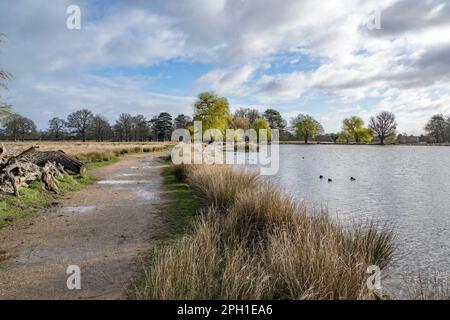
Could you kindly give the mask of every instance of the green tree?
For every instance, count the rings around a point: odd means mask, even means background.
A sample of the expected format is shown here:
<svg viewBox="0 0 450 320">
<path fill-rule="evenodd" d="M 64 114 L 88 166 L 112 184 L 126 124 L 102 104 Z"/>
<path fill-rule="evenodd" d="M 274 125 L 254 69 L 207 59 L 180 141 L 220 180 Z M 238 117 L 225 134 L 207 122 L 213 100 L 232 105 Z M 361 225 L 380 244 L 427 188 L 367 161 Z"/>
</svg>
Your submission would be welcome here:
<svg viewBox="0 0 450 320">
<path fill-rule="evenodd" d="M 331 133 L 330 136 L 330 137 L 334 144 L 335 143 L 336 145 L 338 138 L 339 140 L 339 134 L 335 133 Z"/>
<path fill-rule="evenodd" d="M 216 129 L 221 131 L 223 135 L 228 127 L 231 120 L 231 115 L 227 98 L 217 96 L 217 95 L 211 92 L 206 92 L 200 94 L 197 100 L 194 105 L 194 120 L 203 122 L 202 123 L 203 132 L 209 129 Z"/>
<path fill-rule="evenodd" d="M 159 116 L 155 117 L 150 120 L 152 130 L 156 138 L 156 140 L 161 141 L 166 141 L 171 139 L 172 129 L 173 131 L 172 117 L 169 113 L 165 112 L 161 112 Z"/>
<path fill-rule="evenodd" d="M 192 120 L 191 117 L 187 116 L 183 114 L 179 114 L 174 120 L 174 128 L 177 129 L 184 129 L 188 128 L 191 124 Z"/>
<path fill-rule="evenodd" d="M 297 122 L 295 128 L 296 136 L 300 138 L 301 137 L 305 138 L 304 139 L 305 144 L 307 144 L 309 139 L 309 138 L 313 138 L 317 136 L 319 131 L 317 126 L 315 122 L 311 119 L 310 118 Z"/>
<path fill-rule="evenodd" d="M 260 139 L 260 134 L 259 130 L 262 129 L 266 129 L 267 131 L 267 141 L 270 141 L 271 139 L 271 129 L 269 123 L 263 118 L 259 118 L 255 120 L 252 125 L 251 128 L 255 130 L 257 134 L 258 140 Z"/>
<path fill-rule="evenodd" d="M 397 124 L 395 121 L 395 115 L 386 111 L 380 113 L 375 117 L 371 117 L 369 123 L 369 127 L 378 137 L 382 146 L 386 139 L 395 139 L 396 133 Z"/>
<path fill-rule="evenodd" d="M 370 142 L 373 140 L 373 136 L 371 130 L 367 128 L 364 127 L 364 122 L 362 118 L 355 116 L 343 120 L 343 132 L 347 134 L 351 137 L 353 138 L 356 143 L 365 142 Z"/>
<path fill-rule="evenodd" d="M 295 129 L 295 133 L 298 138 L 303 138 L 306 145 L 309 139 L 315 137 L 320 134 L 323 134 L 324 130 L 321 124 L 311 116 L 302 114 L 300 114 L 292 120 L 292 124 Z"/>
<path fill-rule="evenodd" d="M 269 124 L 271 129 L 284 129 L 286 126 L 286 122 L 281 115 L 280 112 L 274 109 L 268 109 L 264 112 L 263 116 L 267 121 Z"/>
</svg>

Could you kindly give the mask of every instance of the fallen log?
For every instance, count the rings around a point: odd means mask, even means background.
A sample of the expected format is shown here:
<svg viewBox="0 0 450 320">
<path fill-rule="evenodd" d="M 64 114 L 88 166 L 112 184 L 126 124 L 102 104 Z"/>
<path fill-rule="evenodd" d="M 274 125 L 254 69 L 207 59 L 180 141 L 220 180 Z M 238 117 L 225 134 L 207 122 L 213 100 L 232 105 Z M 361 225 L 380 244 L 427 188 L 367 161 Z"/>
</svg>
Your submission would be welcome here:
<svg viewBox="0 0 450 320">
<path fill-rule="evenodd" d="M 83 163 L 67 155 L 62 151 L 47 151 L 41 152 L 36 150 L 38 147 L 32 147 L 17 155 L 0 159 L 0 190 L 4 192 L 13 193 L 17 198 L 19 195 L 19 188 L 28 186 L 29 183 L 38 180 L 43 182 L 46 189 L 59 194 L 59 190 L 56 178 L 68 174 L 67 170 L 78 174 L 87 171 Z"/>
<path fill-rule="evenodd" d="M 36 151 L 37 147 L 31 147 L 18 155 L 14 158 L 19 161 L 24 161 L 31 162 L 35 164 L 40 167 L 42 167 L 48 162 L 52 162 L 65 168 L 64 169 L 78 174 L 86 172 L 85 164 L 65 154 L 62 150 L 56 151 Z"/>
</svg>

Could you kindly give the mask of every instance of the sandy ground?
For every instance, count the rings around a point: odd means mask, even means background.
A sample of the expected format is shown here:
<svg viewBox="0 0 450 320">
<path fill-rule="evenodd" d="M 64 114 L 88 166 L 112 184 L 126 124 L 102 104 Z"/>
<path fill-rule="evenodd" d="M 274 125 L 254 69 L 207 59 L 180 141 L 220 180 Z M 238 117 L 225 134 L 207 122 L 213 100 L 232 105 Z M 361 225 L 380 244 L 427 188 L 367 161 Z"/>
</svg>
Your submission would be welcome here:
<svg viewBox="0 0 450 320">
<path fill-rule="evenodd" d="M 155 243 L 152 239 L 161 223 L 158 214 L 162 189 L 161 164 L 157 158 L 158 154 L 145 154 L 124 157 L 119 163 L 92 171 L 99 180 L 82 190 L 64 197 L 58 204 L 24 219 L 19 220 L 0 230 L 0 251 L 11 258 L 0 262 L 0 299 L 120 299 L 126 297 L 126 292 L 136 272 L 142 264 L 142 256 Z M 70 275 L 65 272 L 70 265 L 80 266 L 81 274 L 81 290 L 68 290 L 67 280 Z"/>
</svg>

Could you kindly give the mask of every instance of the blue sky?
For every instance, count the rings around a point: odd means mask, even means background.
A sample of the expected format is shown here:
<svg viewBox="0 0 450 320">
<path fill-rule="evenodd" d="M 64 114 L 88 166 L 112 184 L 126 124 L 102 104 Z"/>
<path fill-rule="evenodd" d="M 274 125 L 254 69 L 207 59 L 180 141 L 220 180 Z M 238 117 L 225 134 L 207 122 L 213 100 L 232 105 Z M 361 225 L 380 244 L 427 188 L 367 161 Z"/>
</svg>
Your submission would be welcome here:
<svg viewBox="0 0 450 320">
<path fill-rule="evenodd" d="M 419 134 L 428 118 L 435 113 L 450 114 L 450 6 L 449 0 L 410 1 L 406 0 L 350 0 L 346 1 L 286 0 L 282 2 L 271 0 L 217 0 L 155 1 L 133 0 L 128 1 L 46 0 L 3 0 L 0 4 L 0 31 L 8 36 L 1 49 L 0 68 L 10 71 L 15 76 L 8 84 L 10 90 L 0 93 L 2 99 L 13 105 L 15 111 L 33 119 L 43 130 L 52 116 L 64 117 L 78 108 L 87 108 L 104 115 L 113 122 L 121 112 L 139 113 L 149 117 L 162 111 L 191 114 L 195 97 L 202 91 L 211 90 L 228 98 L 233 110 L 242 107 L 253 107 L 263 111 L 269 107 L 277 108 L 288 121 L 299 113 L 309 113 L 321 121 L 326 131 L 339 131 L 343 118 L 357 114 L 365 119 L 385 109 L 396 114 L 400 132 Z M 81 30 L 67 30 L 66 25 L 66 8 L 73 3 L 81 8 Z M 366 23 L 379 12 L 381 29 L 370 29 Z"/>
</svg>

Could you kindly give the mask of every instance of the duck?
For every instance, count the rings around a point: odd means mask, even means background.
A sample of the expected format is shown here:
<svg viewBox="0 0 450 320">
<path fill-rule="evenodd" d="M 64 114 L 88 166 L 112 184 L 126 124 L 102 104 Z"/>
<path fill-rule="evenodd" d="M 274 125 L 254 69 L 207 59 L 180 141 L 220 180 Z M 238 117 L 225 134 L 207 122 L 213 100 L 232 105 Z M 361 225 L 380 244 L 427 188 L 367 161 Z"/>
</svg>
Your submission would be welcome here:
<svg viewBox="0 0 450 320">
<path fill-rule="evenodd" d="M 325 177 L 322 175 L 321 174 L 319 178 L 322 179 Z"/>
<path fill-rule="evenodd" d="M 333 181 L 330 177 L 328 180 L 328 182 L 332 182 Z"/>
<path fill-rule="evenodd" d="M 352 177 L 350 177 L 350 181 L 356 181 L 356 178 Z"/>
</svg>

